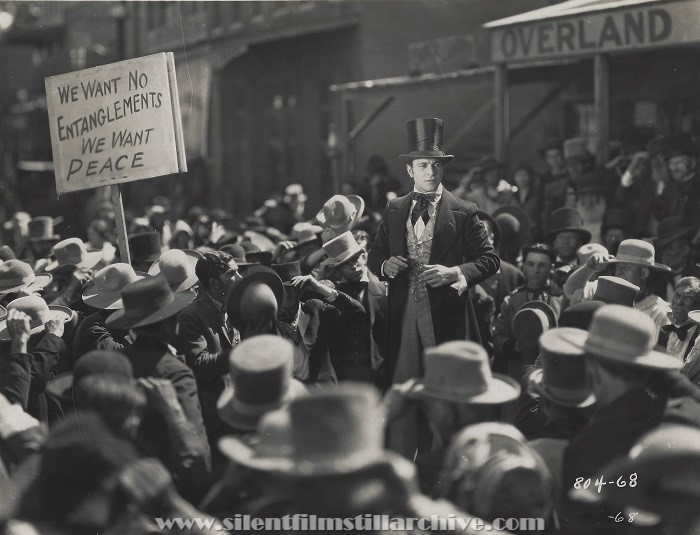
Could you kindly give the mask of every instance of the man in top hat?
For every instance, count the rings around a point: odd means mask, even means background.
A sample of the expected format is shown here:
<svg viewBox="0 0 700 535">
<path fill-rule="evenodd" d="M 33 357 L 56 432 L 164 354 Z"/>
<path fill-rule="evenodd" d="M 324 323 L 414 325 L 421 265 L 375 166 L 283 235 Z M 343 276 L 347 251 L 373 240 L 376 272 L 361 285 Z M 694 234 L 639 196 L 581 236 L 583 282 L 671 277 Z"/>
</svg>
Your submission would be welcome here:
<svg viewBox="0 0 700 535">
<path fill-rule="evenodd" d="M 663 296 L 669 303 L 673 298 L 677 283 L 682 277 L 694 275 L 696 271 L 694 264 L 690 261 L 691 241 L 699 227 L 686 224 L 680 216 L 675 215 L 662 220 L 659 224 L 657 230 L 657 236 L 653 241 L 655 249 L 662 263 L 672 269 L 670 274 L 666 277 L 666 292 Z"/>
<path fill-rule="evenodd" d="M 700 279 L 693 277 L 683 277 L 678 283 L 671 304 L 670 323 L 661 328 L 658 343 L 669 354 L 676 357 L 685 364 L 687 358 L 694 347 L 700 331 L 699 325 L 688 316 L 690 312 L 700 309 Z"/>
<path fill-rule="evenodd" d="M 591 233 L 584 228 L 582 218 L 576 209 L 564 207 L 556 210 L 551 214 L 551 220 L 550 229 L 546 236 L 548 242 L 552 244 L 556 252 L 555 268 L 565 265 L 577 266 L 578 262 L 577 251 L 581 246 L 590 242 L 591 238 Z"/>
<path fill-rule="evenodd" d="M 686 223 L 696 225 L 700 224 L 700 175 L 698 171 L 698 150 L 697 141 L 687 133 L 679 133 L 668 138 L 666 142 L 666 155 L 671 183 L 664 188 L 660 186 L 657 190 L 657 195 L 654 205 L 654 214 L 659 221 L 674 215 L 680 215 Z"/>
</svg>

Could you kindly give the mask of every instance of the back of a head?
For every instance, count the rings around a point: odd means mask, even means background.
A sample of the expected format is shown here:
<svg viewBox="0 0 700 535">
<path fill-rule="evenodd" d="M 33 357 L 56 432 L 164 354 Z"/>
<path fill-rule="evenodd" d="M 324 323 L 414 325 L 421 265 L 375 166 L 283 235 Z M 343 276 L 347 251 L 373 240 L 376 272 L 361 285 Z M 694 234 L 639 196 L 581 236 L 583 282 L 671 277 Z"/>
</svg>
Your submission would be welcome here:
<svg viewBox="0 0 700 535">
<path fill-rule="evenodd" d="M 113 375 L 97 373 L 83 378 L 74 388 L 74 401 L 78 409 L 95 411 L 115 434 L 122 436 L 130 435 L 140 421 L 141 414 L 146 404 L 146 396 L 131 380 Z"/>
<path fill-rule="evenodd" d="M 230 306 L 239 306 L 244 315 L 247 319 L 246 324 L 241 330 L 241 335 L 243 339 L 258 334 L 269 334 L 271 326 L 277 316 L 278 309 L 277 300 L 272 289 L 267 285 L 263 283 L 251 284 L 243 293 L 240 304 L 232 303 L 231 300 L 227 300 L 227 308 Z M 227 313 L 231 316 L 233 312 L 229 311 Z"/>
</svg>

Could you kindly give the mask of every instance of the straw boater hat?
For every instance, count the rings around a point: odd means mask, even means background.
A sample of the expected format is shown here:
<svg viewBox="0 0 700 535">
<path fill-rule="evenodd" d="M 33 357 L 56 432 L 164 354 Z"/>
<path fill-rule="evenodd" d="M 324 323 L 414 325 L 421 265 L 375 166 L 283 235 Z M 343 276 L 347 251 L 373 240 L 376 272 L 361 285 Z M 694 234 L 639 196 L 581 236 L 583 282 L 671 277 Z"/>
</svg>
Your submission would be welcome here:
<svg viewBox="0 0 700 535">
<path fill-rule="evenodd" d="M 190 290 L 198 281 L 195 269 L 197 262 L 202 256 L 198 251 L 189 250 L 171 249 L 162 254 L 158 261 L 153 263 L 148 271 L 148 275 L 153 276 L 160 274 L 166 279 L 173 292 L 180 292 Z"/>
<path fill-rule="evenodd" d="M 364 248 L 358 244 L 353 235 L 349 230 L 324 244 L 323 248 L 328 255 L 330 257 L 338 260 L 338 266 L 354 258 L 359 254 L 363 252 Z"/>
<path fill-rule="evenodd" d="M 617 256 L 613 259 L 609 260 L 606 264 L 629 264 L 646 267 L 652 270 L 670 272 L 672 268 L 655 262 L 655 250 L 653 245 L 645 241 L 636 239 L 628 239 L 621 242 L 619 247 Z"/>
<path fill-rule="evenodd" d="M 124 287 L 138 280 L 145 278 L 147 274 L 134 271 L 131 265 L 124 263 L 116 263 L 105 267 L 99 271 L 85 289 L 82 295 L 83 302 L 92 307 L 100 309 L 113 310 L 119 309 L 123 307 L 121 293 Z"/>
<path fill-rule="evenodd" d="M 322 224 L 335 230 L 352 230 L 357 224 L 361 218 L 364 212 L 365 206 L 364 200 L 360 197 L 356 195 L 334 195 L 326 202 L 320 212 L 316 215 L 316 219 Z"/>
<path fill-rule="evenodd" d="M 612 276 L 602 276 L 597 279 L 597 287 L 592 299 L 596 301 L 600 301 L 609 304 L 615 304 L 632 307 L 640 290 L 639 287 L 621 278 Z"/>
<path fill-rule="evenodd" d="M 65 324 L 73 318 L 74 311 L 67 307 L 56 305 L 47 305 L 45 301 L 40 297 L 36 296 L 27 296 L 18 298 L 10 302 L 7 307 L 8 315 L 11 310 L 17 310 L 28 315 L 30 319 L 30 330 L 29 334 L 32 335 L 42 332 L 46 323 L 55 318 L 59 319 Z M 4 318 L 0 323 L 0 341 L 5 341 L 10 340 L 10 335 L 7 328 L 7 322 Z"/>
<path fill-rule="evenodd" d="M 399 159 L 404 163 L 409 163 L 413 160 L 427 158 L 437 159 L 445 163 L 453 159 L 453 155 L 448 155 L 444 152 L 443 129 L 444 123 L 442 119 L 434 118 L 422 118 L 408 121 L 406 126 L 407 128 L 409 152 L 405 154 L 400 154 Z"/>
<path fill-rule="evenodd" d="M 251 287 L 258 284 L 262 284 L 269 287 L 273 293 L 278 307 L 281 307 L 284 297 L 284 287 L 282 281 L 277 273 L 273 269 L 263 266 L 253 266 L 246 270 L 245 274 L 241 279 L 234 281 L 228 291 L 226 303 L 227 312 L 232 326 L 240 330 L 245 324 L 250 311 L 246 310 L 242 310 L 242 299 Z"/>
<path fill-rule="evenodd" d="M 101 251 L 88 252 L 84 243 L 78 238 L 70 238 L 57 243 L 53 248 L 53 254 L 56 260 L 48 264 L 44 269 L 48 272 L 56 272 L 63 271 L 67 269 L 91 269 L 101 261 L 102 255 Z"/>
<path fill-rule="evenodd" d="M 36 275 L 29 264 L 18 260 L 8 260 L 0 264 L 0 295 L 16 292 L 23 290 L 29 293 L 41 290 L 52 281 L 52 275 L 43 273 L 43 274 Z"/>
<path fill-rule="evenodd" d="M 576 209 L 563 207 L 553 211 L 551 215 L 550 231 L 547 233 L 546 238 L 549 242 L 553 242 L 559 233 L 564 232 L 576 232 L 586 244 L 591 240 L 591 233 L 583 228 L 583 224 L 582 219 L 579 213 Z"/>
</svg>

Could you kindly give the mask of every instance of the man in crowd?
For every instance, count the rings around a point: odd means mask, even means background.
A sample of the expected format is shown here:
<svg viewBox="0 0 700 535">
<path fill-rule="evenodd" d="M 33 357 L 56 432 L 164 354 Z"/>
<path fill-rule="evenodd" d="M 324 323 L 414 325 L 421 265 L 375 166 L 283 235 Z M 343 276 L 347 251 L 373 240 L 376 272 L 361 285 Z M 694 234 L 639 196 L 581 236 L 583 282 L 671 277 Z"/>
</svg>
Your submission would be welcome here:
<svg viewBox="0 0 700 535">
<path fill-rule="evenodd" d="M 683 277 L 677 284 L 671 303 L 671 313 L 670 317 L 671 323 L 662 327 L 659 337 L 659 345 L 665 349 L 667 353 L 678 358 L 683 364 L 694 346 L 700 331 L 696 322 L 689 318 L 689 312 L 700 309 L 700 279 L 693 277 Z"/>
<path fill-rule="evenodd" d="M 540 226 L 543 230 L 548 231 L 550 222 L 550 215 L 554 210 L 563 206 L 564 204 L 566 188 L 568 184 L 568 176 L 562 150 L 562 140 L 556 137 L 552 137 L 547 139 L 539 151 L 540 156 L 544 158 L 548 167 L 548 171 L 542 176 L 543 192 L 543 203 Z"/>
<path fill-rule="evenodd" d="M 654 209 L 654 214 L 660 221 L 668 216 L 680 215 L 686 223 L 700 225 L 700 177 L 698 173 L 698 148 L 696 140 L 688 134 L 681 133 L 668 137 L 666 144 L 666 155 L 668 163 L 669 174 L 672 180 L 666 187 L 658 186 Z"/>
<path fill-rule="evenodd" d="M 560 267 L 565 265 L 578 266 L 578 261 L 577 252 L 581 246 L 590 242 L 591 238 L 591 233 L 583 227 L 583 222 L 580 215 L 576 209 L 563 207 L 556 210 L 551 214 L 551 220 L 550 229 L 546 236 L 548 242 L 552 244 L 556 252 L 555 267 Z"/>
</svg>

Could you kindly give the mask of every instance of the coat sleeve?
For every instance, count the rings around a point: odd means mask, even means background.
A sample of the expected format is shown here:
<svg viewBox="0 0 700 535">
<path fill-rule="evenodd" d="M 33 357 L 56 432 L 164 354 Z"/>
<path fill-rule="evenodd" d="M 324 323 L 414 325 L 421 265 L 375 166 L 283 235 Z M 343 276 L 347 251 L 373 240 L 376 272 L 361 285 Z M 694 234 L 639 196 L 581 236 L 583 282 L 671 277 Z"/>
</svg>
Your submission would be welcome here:
<svg viewBox="0 0 700 535">
<path fill-rule="evenodd" d="M 180 317 L 179 332 L 177 344 L 178 351 L 184 356 L 187 364 L 194 370 L 196 375 L 213 379 L 227 373 L 227 355 L 222 354 L 221 347 L 211 347 L 204 334 L 205 330 L 209 330 L 209 326 L 204 325 L 192 313 L 182 313 Z"/>
<path fill-rule="evenodd" d="M 2 360 L 3 362 L 0 368 L 0 394 L 4 395 L 11 404 L 19 404 L 25 412 L 28 406 L 31 378 L 32 354 L 13 353 L 15 354 L 3 355 Z"/>
<path fill-rule="evenodd" d="M 381 269 L 382 265 L 390 256 L 388 229 L 388 204 L 384 211 L 382 220 L 379 225 L 375 239 L 369 250 L 368 261 L 368 266 L 371 272 L 381 280 L 388 279 L 382 274 Z"/>
<path fill-rule="evenodd" d="M 500 266 L 500 259 L 494 250 L 489 240 L 485 227 L 476 214 L 467 214 L 463 224 L 462 239 L 462 243 L 468 262 L 459 266 L 464 274 L 470 287 L 475 285 L 495 274 L 498 270 Z"/>
</svg>

